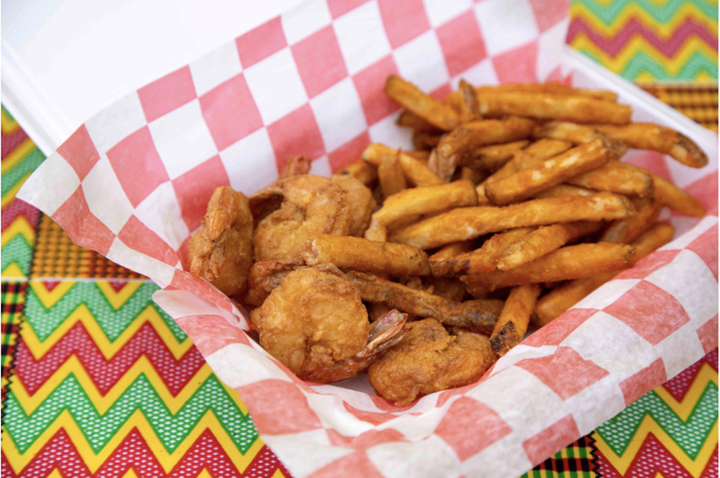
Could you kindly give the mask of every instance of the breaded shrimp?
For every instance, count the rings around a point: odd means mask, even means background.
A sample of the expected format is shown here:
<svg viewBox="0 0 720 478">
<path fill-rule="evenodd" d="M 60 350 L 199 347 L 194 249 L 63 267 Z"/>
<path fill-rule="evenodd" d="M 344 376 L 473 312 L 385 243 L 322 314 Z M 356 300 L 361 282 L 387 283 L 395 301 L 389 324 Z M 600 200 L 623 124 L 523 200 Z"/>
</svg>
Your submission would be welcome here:
<svg viewBox="0 0 720 478">
<path fill-rule="evenodd" d="M 349 175 L 336 174 L 330 178 L 347 192 L 347 198 L 351 213 L 352 223 L 348 235 L 362 237 L 365 231 L 370 225 L 372 215 L 375 211 L 377 204 L 372 195 L 372 192 L 360 181 L 354 177 Z"/>
</svg>

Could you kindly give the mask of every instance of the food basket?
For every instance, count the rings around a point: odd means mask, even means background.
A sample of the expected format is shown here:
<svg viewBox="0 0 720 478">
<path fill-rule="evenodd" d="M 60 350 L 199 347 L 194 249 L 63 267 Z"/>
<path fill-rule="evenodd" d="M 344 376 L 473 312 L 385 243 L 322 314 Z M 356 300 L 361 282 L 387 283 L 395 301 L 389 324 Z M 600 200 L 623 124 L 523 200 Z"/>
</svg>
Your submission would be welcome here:
<svg viewBox="0 0 720 478">
<path fill-rule="evenodd" d="M 547 0 L 486 0 L 478 2 L 311 0 L 239 37 L 211 53 L 126 96 L 87 121 L 37 169 L 17 195 L 57 220 L 74 241 L 154 280 L 163 288 L 152 297 L 184 329 L 220 379 L 241 395 L 263 440 L 295 476 L 502 477 L 519 475 L 609 419 L 647 391 L 668 380 L 717 346 L 717 136 L 565 46 L 569 4 Z M 327 175 L 354 161 L 371 141 L 411 150 L 409 133 L 394 125 L 399 109 L 381 90 L 387 75 L 398 74 L 441 97 L 463 78 L 474 84 L 561 81 L 577 86 L 613 90 L 634 109 L 634 121 L 651 121 L 677 130 L 693 139 L 710 158 L 707 167 L 693 171 L 657 153 L 631 151 L 626 159 L 674 182 L 698 198 L 709 213 L 700 219 L 663 212 L 662 218 L 676 227 L 676 239 L 612 280 L 504 356 L 475 384 L 429 395 L 402 409 L 374 395 L 363 377 L 328 386 L 302 382 L 252 340 L 240 308 L 210 284 L 187 273 L 188 237 L 198 228 L 213 188 L 226 184 L 249 195 L 272 182 L 287 156 L 303 153 L 313 158 L 311 173 Z"/>
</svg>

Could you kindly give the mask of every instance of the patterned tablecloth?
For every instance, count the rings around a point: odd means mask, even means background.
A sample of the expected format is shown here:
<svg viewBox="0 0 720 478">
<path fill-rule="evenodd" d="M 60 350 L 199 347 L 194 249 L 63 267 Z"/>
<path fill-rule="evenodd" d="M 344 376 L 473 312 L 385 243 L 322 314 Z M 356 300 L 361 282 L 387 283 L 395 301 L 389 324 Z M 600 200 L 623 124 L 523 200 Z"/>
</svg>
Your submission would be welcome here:
<svg viewBox="0 0 720 478">
<path fill-rule="evenodd" d="M 157 477 L 278 477 L 291 476 L 258 436 L 241 398 L 218 380 L 180 328 L 151 301 L 156 285 L 72 242 L 50 218 L 13 197 L 24 181 L 45 158 L 3 108 L 2 121 L 2 477 Z M 653 80 L 692 81 L 696 84 L 643 84 L 646 90 L 705 126 L 717 131 L 717 50 L 718 4 L 701 0 L 573 0 L 568 42 L 626 78 L 642 82 Z M 718 477 L 718 358 L 717 349 L 673 379 L 638 400 L 620 414 L 528 473 L 529 477 Z"/>
</svg>

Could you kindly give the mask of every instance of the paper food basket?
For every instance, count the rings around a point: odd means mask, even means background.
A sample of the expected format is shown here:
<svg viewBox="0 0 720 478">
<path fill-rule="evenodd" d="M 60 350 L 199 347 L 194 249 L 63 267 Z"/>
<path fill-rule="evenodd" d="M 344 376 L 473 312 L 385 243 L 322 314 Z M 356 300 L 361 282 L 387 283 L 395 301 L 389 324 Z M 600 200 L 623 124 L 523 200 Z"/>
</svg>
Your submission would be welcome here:
<svg viewBox="0 0 720 478">
<path fill-rule="evenodd" d="M 717 346 L 718 315 L 717 212 L 717 137 L 653 98 L 565 47 L 569 3 L 550 0 L 421 1 L 311 0 L 237 38 L 208 55 L 132 93 L 91 118 L 37 169 L 17 195 L 55 219 L 74 241 L 156 281 L 162 288 L 153 299 L 181 325 L 221 380 L 239 392 L 261 436 L 295 477 L 500 477 L 517 476 L 617 414 L 635 399 L 683 370 Z M 303 153 L 314 158 L 312 173 L 327 175 L 355 160 L 371 141 L 409 148 L 409 134 L 393 124 L 400 108 L 381 91 L 388 73 L 400 74 L 426 90 L 442 96 L 464 78 L 476 85 L 515 82 L 566 81 L 578 86 L 616 90 L 620 101 L 634 107 L 634 121 L 651 121 L 676 129 L 696 141 L 711 161 L 704 169 L 692 170 L 656 153 L 630 152 L 627 159 L 669 179 L 698 198 L 709 212 L 701 219 L 662 213 L 678 229 L 675 240 L 626 271 L 506 354 L 478 383 L 426 396 L 409 407 L 398 408 L 371 393 L 363 381 L 321 386 L 300 381 L 249 338 L 247 322 L 236 305 L 209 284 L 184 272 L 189 235 L 198 228 L 213 188 L 224 184 L 250 194 L 271 183 L 288 155 Z"/>
</svg>

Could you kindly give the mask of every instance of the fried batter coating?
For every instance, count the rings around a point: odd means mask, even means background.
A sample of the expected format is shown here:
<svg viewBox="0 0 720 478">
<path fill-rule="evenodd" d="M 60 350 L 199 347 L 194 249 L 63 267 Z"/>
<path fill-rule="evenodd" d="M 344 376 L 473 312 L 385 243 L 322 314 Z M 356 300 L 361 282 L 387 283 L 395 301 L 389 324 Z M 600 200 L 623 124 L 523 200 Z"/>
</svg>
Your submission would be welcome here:
<svg viewBox="0 0 720 478">
<path fill-rule="evenodd" d="M 433 319 L 425 319 L 405 324 L 405 328 L 408 332 L 398 344 L 387 351 L 382 358 L 369 367 L 368 374 L 370 383 L 378 394 L 399 406 L 409 405 L 419 396 L 470 384 L 480 379 L 487 369 L 496 361 L 497 357 L 487 337 L 461 329 L 453 329 L 453 335 L 449 334 L 439 322 Z"/>
<path fill-rule="evenodd" d="M 354 177 L 349 175 L 336 174 L 330 178 L 347 192 L 347 198 L 351 213 L 352 223 L 350 229 L 349 235 L 354 236 L 363 237 L 365 230 L 367 230 L 370 224 L 372 215 L 375 211 L 377 204 L 372 195 L 372 192 L 360 181 Z"/>
<path fill-rule="evenodd" d="M 361 300 L 359 290 L 333 265 L 324 265 L 316 267 L 299 269 L 289 273 L 280 285 L 272 291 L 261 307 L 251 312 L 251 319 L 258 331 L 262 347 L 302 379 L 322 383 L 328 383 L 348 378 L 365 369 L 384 352 L 386 348 L 398 342 L 403 337 L 403 326 L 407 317 L 393 309 L 370 326 L 366 309 Z"/>
<path fill-rule="evenodd" d="M 218 187 L 211 196 L 201 228 L 191 238 L 189 244 L 189 255 L 190 273 L 198 277 L 205 278 L 221 291 L 230 297 L 242 295 L 247 287 L 248 272 L 252 264 L 253 250 L 252 246 L 253 218 L 250 212 L 248 199 L 243 193 L 235 191 L 229 187 Z"/>
<path fill-rule="evenodd" d="M 348 202 L 348 193 L 333 180 L 314 175 L 300 175 L 281 180 L 250 198 L 255 211 L 267 212 L 267 204 L 276 204 L 279 197 L 282 201 L 279 208 L 271 212 L 257 223 L 253 240 L 256 261 L 268 261 L 272 260 L 289 263 L 303 260 L 303 254 L 309 247 L 310 243 L 316 234 L 348 235 L 352 226 L 352 216 Z"/>
</svg>

